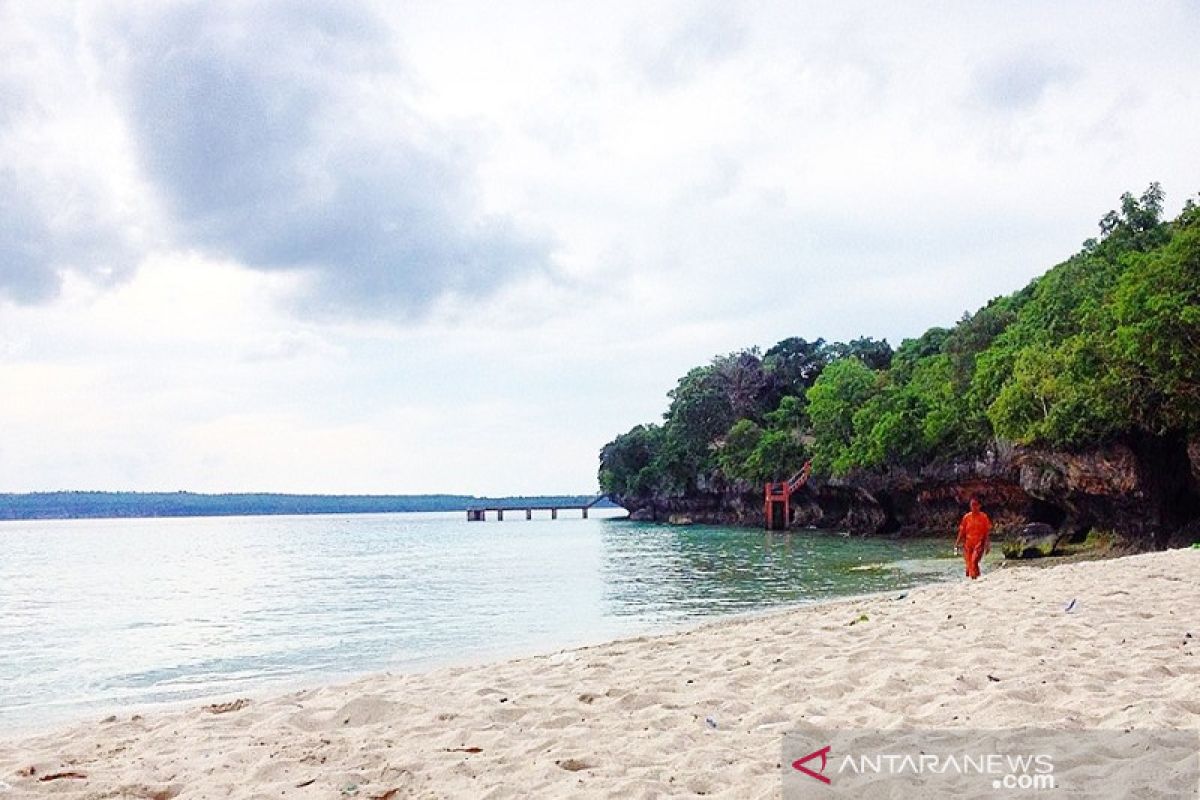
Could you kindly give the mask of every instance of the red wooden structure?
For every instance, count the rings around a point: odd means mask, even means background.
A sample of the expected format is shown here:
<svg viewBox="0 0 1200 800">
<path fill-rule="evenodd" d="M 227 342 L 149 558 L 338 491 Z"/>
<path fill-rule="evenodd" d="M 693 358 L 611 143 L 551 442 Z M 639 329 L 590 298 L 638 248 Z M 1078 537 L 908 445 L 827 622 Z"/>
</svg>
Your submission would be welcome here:
<svg viewBox="0 0 1200 800">
<path fill-rule="evenodd" d="M 765 526 L 767 530 L 786 530 L 790 525 L 790 497 L 807 483 L 811 470 L 811 461 L 805 463 L 801 470 L 786 482 L 770 482 L 765 485 L 764 500 Z"/>
</svg>

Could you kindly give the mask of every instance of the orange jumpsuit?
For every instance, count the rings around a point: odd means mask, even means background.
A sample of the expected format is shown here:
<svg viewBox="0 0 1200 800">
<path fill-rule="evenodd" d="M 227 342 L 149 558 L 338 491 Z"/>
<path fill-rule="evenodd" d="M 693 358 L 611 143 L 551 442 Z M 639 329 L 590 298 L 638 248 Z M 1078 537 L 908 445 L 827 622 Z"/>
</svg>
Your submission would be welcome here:
<svg viewBox="0 0 1200 800">
<path fill-rule="evenodd" d="M 960 523 L 957 541 L 957 545 L 962 547 L 966 568 L 966 576 L 973 579 L 980 576 L 979 562 L 986 548 L 991 527 L 991 522 L 987 515 L 981 511 L 972 511 L 964 515 Z"/>
</svg>

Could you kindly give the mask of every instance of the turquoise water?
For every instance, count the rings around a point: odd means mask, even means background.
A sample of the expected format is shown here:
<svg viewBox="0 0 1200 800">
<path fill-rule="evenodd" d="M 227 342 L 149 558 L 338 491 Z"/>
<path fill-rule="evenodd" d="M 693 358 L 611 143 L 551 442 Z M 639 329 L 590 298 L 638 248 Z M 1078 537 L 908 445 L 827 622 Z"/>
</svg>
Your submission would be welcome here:
<svg viewBox="0 0 1200 800">
<path fill-rule="evenodd" d="M 752 529 L 658 526 L 604 518 L 568 518 L 469 522 L 460 514 L 438 514 L 0 522 L 0 733 L 137 707 L 315 683 L 335 676 L 500 658 L 669 628 L 711 617 L 837 596 L 893 589 L 959 576 L 960 564 L 950 556 L 950 539 L 889 542 L 810 532 L 771 534 Z"/>
</svg>

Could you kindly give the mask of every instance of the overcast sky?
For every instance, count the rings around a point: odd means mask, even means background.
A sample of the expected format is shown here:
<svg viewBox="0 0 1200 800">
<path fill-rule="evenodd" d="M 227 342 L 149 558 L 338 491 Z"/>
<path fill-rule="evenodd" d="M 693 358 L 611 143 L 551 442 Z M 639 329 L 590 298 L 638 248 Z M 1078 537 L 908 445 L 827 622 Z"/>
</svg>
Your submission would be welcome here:
<svg viewBox="0 0 1200 800">
<path fill-rule="evenodd" d="M 894 344 L 1015 289 L 1075 251 L 1121 194 L 1161 180 L 1171 214 L 1200 189 L 1200 4 L 1195 2 L 861 3 L 332 2 L 50 3 L 0 1 L 0 492 L 63 489 L 511 494 L 594 491 L 598 448 L 631 425 L 659 419 L 677 377 L 716 354 L 787 338 L 885 337 Z"/>
</svg>

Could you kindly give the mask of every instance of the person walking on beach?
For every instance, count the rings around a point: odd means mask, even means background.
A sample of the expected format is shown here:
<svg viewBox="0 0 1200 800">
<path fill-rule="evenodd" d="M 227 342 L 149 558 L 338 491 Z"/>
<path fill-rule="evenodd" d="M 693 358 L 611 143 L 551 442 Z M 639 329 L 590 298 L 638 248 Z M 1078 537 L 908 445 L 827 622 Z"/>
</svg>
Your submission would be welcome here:
<svg viewBox="0 0 1200 800">
<path fill-rule="evenodd" d="M 980 577 L 979 562 L 983 555 L 990 551 L 990 539 L 991 521 L 982 510 L 978 498 L 972 498 L 970 502 L 970 511 L 961 519 L 956 544 L 956 552 L 961 549 L 964 557 L 967 577 L 973 579 Z"/>
</svg>

